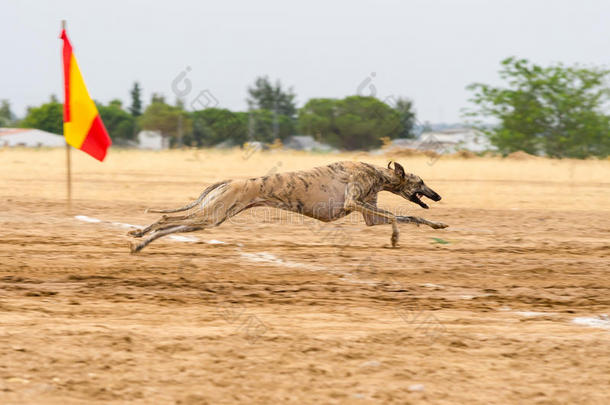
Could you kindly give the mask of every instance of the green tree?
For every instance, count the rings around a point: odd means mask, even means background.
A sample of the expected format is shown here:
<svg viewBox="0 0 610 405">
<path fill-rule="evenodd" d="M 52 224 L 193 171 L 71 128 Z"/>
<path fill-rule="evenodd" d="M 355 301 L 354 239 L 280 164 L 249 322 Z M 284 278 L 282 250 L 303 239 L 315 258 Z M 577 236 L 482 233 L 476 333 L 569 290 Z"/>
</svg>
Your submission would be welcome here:
<svg viewBox="0 0 610 405">
<path fill-rule="evenodd" d="M 163 136 L 170 137 L 170 141 L 173 143 L 177 141 L 180 116 L 182 118 L 182 128 L 185 139 L 191 135 L 192 129 L 192 122 L 187 113 L 182 109 L 178 107 L 166 104 L 163 97 L 159 95 L 153 95 L 152 102 L 138 119 L 138 124 L 142 129 L 149 130 L 155 130 L 160 131 Z"/>
<path fill-rule="evenodd" d="M 467 116 L 481 118 L 491 118 L 499 122 L 493 129 L 480 124 L 482 131 L 488 134 L 492 143 L 504 154 L 520 150 L 533 154 L 544 154 L 554 157 L 570 157 L 583 158 L 591 155 L 606 156 L 610 155 L 610 116 L 604 113 L 610 94 L 604 82 L 610 74 L 609 70 L 599 68 L 567 67 L 561 64 L 544 67 L 533 64 L 526 60 L 512 57 L 502 61 L 500 76 L 506 83 L 502 88 L 480 83 L 473 83 L 467 88 L 475 93 L 471 100 L 477 107 L 466 111 Z"/>
<path fill-rule="evenodd" d="M 161 94 L 157 93 L 152 93 L 151 98 L 151 103 L 161 103 L 165 104 L 165 96 Z"/>
<path fill-rule="evenodd" d="M 258 110 L 267 110 L 290 117 L 294 116 L 296 112 L 295 100 L 296 96 L 291 88 L 285 90 L 278 79 L 274 85 L 267 76 L 256 78 L 254 85 L 248 88 L 248 92 L 249 96 L 247 102 L 251 109 Z"/>
<path fill-rule="evenodd" d="M 317 141 L 329 143 L 337 146 L 340 142 L 338 135 L 339 130 L 336 125 L 336 118 L 339 113 L 340 105 L 341 101 L 337 99 L 323 98 L 311 99 L 299 110 L 298 121 L 298 129 L 300 133 L 309 134 L 313 135 Z"/>
<path fill-rule="evenodd" d="M 295 120 L 288 116 L 275 114 L 271 111 L 266 109 L 260 109 L 256 110 L 252 110 L 247 113 L 247 126 L 252 125 L 252 139 L 247 139 L 268 143 L 273 143 L 277 137 L 277 139 L 283 140 L 294 133 L 295 125 Z"/>
<path fill-rule="evenodd" d="M 14 124 L 15 117 L 11 110 L 9 100 L 3 99 L 0 103 L 0 127 L 8 127 Z"/>
<path fill-rule="evenodd" d="M 99 104 L 97 105 L 100 116 L 104 124 L 108 131 L 111 138 L 116 139 L 133 140 L 135 137 L 135 128 L 136 118 L 122 108 L 122 103 L 119 99 L 114 99 L 106 106 Z"/>
<path fill-rule="evenodd" d="M 237 145 L 243 144 L 247 139 L 248 119 L 247 114 L 232 112 L 226 109 L 214 108 L 209 108 L 204 110 L 196 111 L 190 114 L 192 121 L 192 138 L 198 146 L 212 146 L 225 141 L 230 140 Z"/>
<path fill-rule="evenodd" d="M 294 118 L 296 113 L 295 96 L 292 88 L 283 89 L 281 82 L 277 80 L 274 85 L 267 76 L 256 78 L 254 85 L 248 88 L 248 92 L 249 96 L 247 100 L 250 111 L 250 120 L 254 120 L 254 130 L 253 139 L 264 142 L 273 142 L 276 138 L 283 139 L 294 132 L 295 125 Z"/>
<path fill-rule="evenodd" d="M 131 98 L 131 104 L 129 108 L 131 115 L 135 117 L 139 117 L 142 113 L 141 90 L 138 82 L 134 82 L 134 84 L 130 92 Z"/>
<path fill-rule="evenodd" d="M 50 102 L 41 105 L 37 107 L 28 107 L 27 113 L 25 118 L 19 122 L 19 126 L 23 128 L 35 128 L 57 134 L 63 134 L 63 104 L 59 103 L 54 95 L 53 95 Z"/>
<path fill-rule="evenodd" d="M 395 102 L 393 106 L 394 110 L 399 114 L 400 118 L 400 128 L 399 126 L 397 137 L 402 138 L 415 138 L 416 136 L 415 130 L 416 120 L 416 114 L 413 107 L 413 103 L 411 100 L 404 98 L 398 98 Z"/>
<path fill-rule="evenodd" d="M 301 132 L 313 134 L 318 140 L 339 148 L 351 150 L 368 149 L 381 146 L 381 137 L 388 137 L 393 139 L 399 136 L 402 125 L 399 113 L 386 104 L 373 97 L 351 96 L 341 100 L 331 99 L 311 99 L 299 112 L 299 128 Z"/>
</svg>

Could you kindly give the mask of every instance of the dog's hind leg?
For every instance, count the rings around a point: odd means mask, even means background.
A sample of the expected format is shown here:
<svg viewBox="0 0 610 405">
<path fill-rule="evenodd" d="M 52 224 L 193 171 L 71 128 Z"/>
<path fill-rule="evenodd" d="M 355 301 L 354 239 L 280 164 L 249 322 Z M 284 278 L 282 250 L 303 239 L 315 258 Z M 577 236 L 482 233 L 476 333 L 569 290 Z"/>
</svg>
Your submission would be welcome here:
<svg viewBox="0 0 610 405">
<path fill-rule="evenodd" d="M 131 253 L 136 253 L 153 241 L 159 238 L 173 233 L 182 232 L 190 232 L 220 225 L 226 220 L 244 210 L 254 206 L 252 202 L 243 203 L 238 200 L 242 196 L 236 192 L 223 195 L 221 200 L 216 200 L 209 204 L 202 210 L 198 210 L 191 214 L 179 217 L 163 217 L 153 224 L 142 230 L 135 230 L 130 233 L 131 236 L 143 235 L 147 233 L 152 232 L 149 236 L 139 243 L 134 242 L 130 244 Z"/>
<path fill-rule="evenodd" d="M 150 232 L 155 231 L 161 228 L 167 228 L 167 225 L 172 224 L 178 225 L 183 221 L 188 220 L 197 215 L 206 215 L 204 211 L 213 212 L 218 211 L 218 206 L 224 207 L 223 203 L 218 204 L 215 200 L 219 197 L 223 196 L 226 189 L 226 185 L 230 182 L 223 182 L 217 183 L 207 188 L 196 201 L 181 208 L 172 210 L 147 210 L 147 212 L 164 212 L 166 213 L 184 211 L 194 208 L 197 204 L 201 203 L 207 207 L 202 206 L 193 210 L 188 214 L 180 216 L 170 216 L 164 215 L 157 221 L 143 229 L 132 230 L 128 232 L 128 235 L 134 237 L 141 237 Z M 207 209 L 208 204 L 214 204 L 217 208 Z M 204 202 L 206 196 L 209 198 Z M 210 195 L 213 190 L 215 192 Z"/>
<path fill-rule="evenodd" d="M 214 184 L 206 188 L 198 198 L 198 199 L 193 202 L 186 205 L 180 208 L 174 209 L 150 209 L 150 208 L 145 211 L 148 213 L 172 213 L 176 212 L 185 211 L 194 207 L 198 204 L 202 202 L 205 197 L 212 191 L 216 189 L 229 183 L 231 181 L 223 181 Z"/>
<path fill-rule="evenodd" d="M 137 253 L 153 241 L 161 237 L 174 233 L 180 233 L 191 232 L 203 229 L 205 227 L 201 226 L 179 225 L 177 226 L 172 226 L 155 232 L 145 239 L 139 243 L 133 242 L 130 243 L 130 247 L 131 253 Z"/>
<path fill-rule="evenodd" d="M 130 248 L 132 253 L 136 253 L 158 238 L 174 233 L 180 233 L 191 232 L 217 226 L 223 223 L 224 221 L 240 212 L 242 210 L 224 210 L 222 205 L 211 218 L 199 218 L 192 219 L 192 216 L 185 216 L 186 219 L 190 217 L 190 223 L 184 224 L 185 220 L 182 220 L 183 224 L 175 224 L 159 222 L 147 227 L 147 232 L 154 231 L 151 235 L 139 243 L 134 242 L 130 243 Z M 173 219 L 177 221 L 179 217 L 170 217 L 167 219 Z"/>
<path fill-rule="evenodd" d="M 160 227 L 166 228 L 168 224 L 170 224 L 173 222 L 179 222 L 189 218 L 194 214 L 189 215 L 177 216 L 171 216 L 164 215 L 159 219 L 157 221 L 142 229 L 138 229 L 130 230 L 126 235 L 139 238 L 152 231 L 159 230 Z"/>
</svg>

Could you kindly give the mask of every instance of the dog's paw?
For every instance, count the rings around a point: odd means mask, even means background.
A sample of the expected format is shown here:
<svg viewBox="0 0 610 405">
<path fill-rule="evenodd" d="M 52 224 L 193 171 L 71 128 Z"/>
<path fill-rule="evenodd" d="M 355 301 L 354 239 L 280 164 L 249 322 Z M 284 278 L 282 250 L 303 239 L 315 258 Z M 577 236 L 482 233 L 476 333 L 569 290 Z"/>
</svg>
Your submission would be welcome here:
<svg viewBox="0 0 610 405">
<path fill-rule="evenodd" d="M 135 242 L 129 242 L 129 247 L 131 254 L 135 254 L 139 252 L 141 249 L 140 244 L 139 244 Z"/>
<path fill-rule="evenodd" d="M 443 229 L 449 227 L 449 225 L 441 222 L 436 222 L 432 227 L 435 229 Z"/>
<path fill-rule="evenodd" d="M 134 229 L 127 232 L 128 237 L 129 236 L 136 237 L 141 237 L 142 235 L 142 230 L 138 229 Z"/>
</svg>

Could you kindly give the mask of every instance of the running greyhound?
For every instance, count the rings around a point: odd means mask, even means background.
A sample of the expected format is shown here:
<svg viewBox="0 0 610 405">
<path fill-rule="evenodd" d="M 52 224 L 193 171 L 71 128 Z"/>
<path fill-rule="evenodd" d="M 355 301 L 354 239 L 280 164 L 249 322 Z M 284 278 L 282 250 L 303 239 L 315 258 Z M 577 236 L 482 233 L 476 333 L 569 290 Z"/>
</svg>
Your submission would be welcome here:
<svg viewBox="0 0 610 405">
<path fill-rule="evenodd" d="M 136 253 L 158 238 L 169 234 L 195 231 L 220 225 L 226 220 L 249 208 L 267 206 L 294 212 L 326 222 L 334 221 L 355 211 L 362 213 L 366 224 L 370 226 L 388 223 L 392 225 L 391 243 L 394 248 L 398 245 L 399 235 L 398 223 L 425 224 L 435 229 L 446 228 L 446 224 L 411 216 L 398 216 L 377 207 L 377 193 L 387 190 L 427 209 L 428 205 L 420 199 L 424 196 L 434 201 L 440 201 L 442 197 L 426 185 L 419 176 L 405 172 L 401 164 L 389 162 L 387 169 L 367 163 L 344 161 L 306 171 L 284 173 L 244 180 L 229 180 L 216 183 L 206 188 L 197 200 L 181 208 L 165 210 L 147 210 L 147 212 L 166 213 L 190 211 L 187 215 L 175 216 L 163 215 L 159 220 L 145 228 L 130 231 L 128 235 L 139 238 L 149 234 L 143 241 L 130 243 L 131 252 Z"/>
</svg>

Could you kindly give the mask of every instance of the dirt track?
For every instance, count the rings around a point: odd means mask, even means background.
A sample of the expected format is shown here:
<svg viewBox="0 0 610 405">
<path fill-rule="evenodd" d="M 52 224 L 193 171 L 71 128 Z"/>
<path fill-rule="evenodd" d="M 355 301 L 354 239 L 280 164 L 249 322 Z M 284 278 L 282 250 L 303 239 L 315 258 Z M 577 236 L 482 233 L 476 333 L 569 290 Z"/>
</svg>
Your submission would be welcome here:
<svg viewBox="0 0 610 405">
<path fill-rule="evenodd" d="M 401 249 L 389 249 L 390 229 L 385 226 L 368 228 L 356 214 L 329 226 L 277 211 L 253 210 L 213 230 L 186 235 L 198 241 L 158 240 L 138 255 L 128 254 L 125 224 L 146 224 L 156 217 L 142 213 L 149 206 L 178 206 L 196 196 L 204 185 L 223 178 L 259 175 L 355 158 L 383 165 L 385 158 L 360 156 L 323 156 L 194 152 L 114 152 L 103 166 L 82 155 L 75 155 L 75 202 L 69 212 L 64 205 L 63 151 L 0 151 L 0 403 L 153 403 L 157 404 L 308 403 L 539 403 L 544 404 L 607 403 L 610 387 L 610 321 L 602 316 L 610 312 L 610 162 L 482 159 L 429 161 L 422 157 L 400 159 L 407 169 L 421 175 L 444 199 L 427 212 L 394 196 L 383 196 L 380 205 L 451 224 L 445 231 L 402 225 Z"/>
</svg>

